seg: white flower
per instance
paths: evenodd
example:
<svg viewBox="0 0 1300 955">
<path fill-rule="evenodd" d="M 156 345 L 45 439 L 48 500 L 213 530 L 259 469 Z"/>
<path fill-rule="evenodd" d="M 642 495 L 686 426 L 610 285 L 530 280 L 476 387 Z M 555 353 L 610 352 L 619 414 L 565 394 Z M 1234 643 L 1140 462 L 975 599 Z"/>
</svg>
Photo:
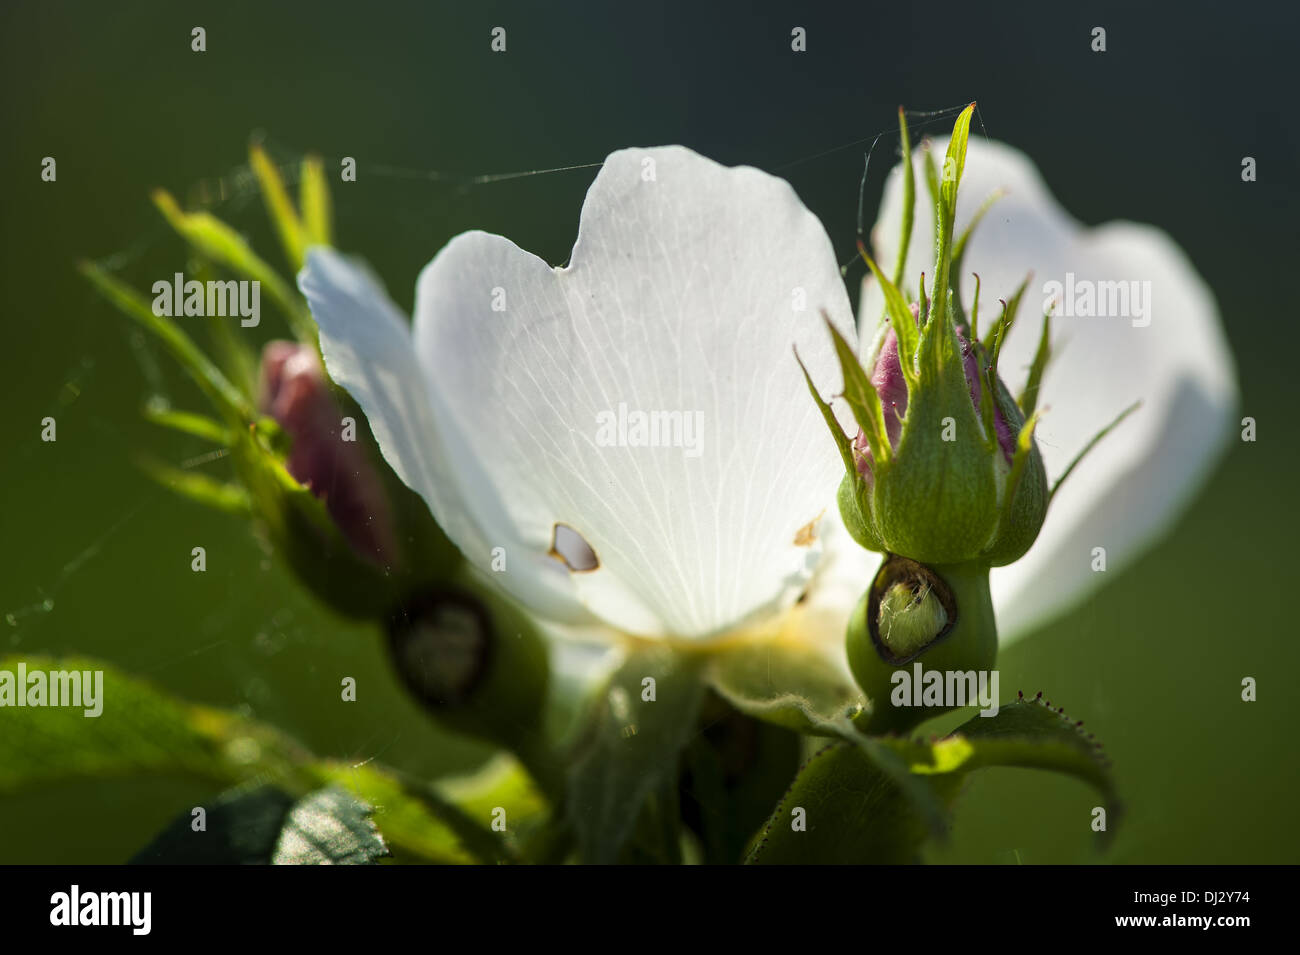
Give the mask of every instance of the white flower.
<svg viewBox="0 0 1300 955">
<path fill-rule="evenodd" d="M 1169 236 L 1154 227 L 1119 221 L 1087 229 L 1057 204 L 1029 159 L 1009 146 L 971 137 L 959 193 L 956 236 L 988 196 L 1002 192 L 974 232 L 961 269 L 963 300 L 969 309 L 975 289 L 972 273 L 981 276 L 980 327 L 987 330 L 1005 300 L 1033 273 L 999 366 L 1011 389 L 1020 389 L 1038 342 L 1045 298 L 1057 299 L 1052 331 L 1053 353 L 1037 402 L 1047 409 L 1035 433 L 1050 479 L 1054 480 L 1097 431 L 1138 399 L 1143 405 L 1093 449 L 1055 496 L 1039 539 L 1021 561 L 992 571 L 991 586 L 1002 644 L 1077 603 L 1107 578 L 1093 569 L 1095 548 L 1104 548 L 1107 574 L 1130 563 L 1167 528 L 1190 501 L 1232 434 L 1237 395 L 1234 361 L 1222 330 L 1213 294 Z M 924 184 L 924 156 L 916 153 L 916 213 L 905 275 L 906 286 L 915 288 L 918 273 L 934 276 L 933 207 Z M 883 273 L 891 274 L 897 253 L 903 206 L 902 165 L 891 173 L 871 241 Z M 877 284 L 866 280 L 859 309 L 864 343 L 870 341 L 885 304 Z M 1128 282 L 1129 302 L 1124 314 L 1098 315 L 1126 289 L 1102 283 Z M 942 159 L 948 140 L 937 139 L 931 152 Z"/>
<path fill-rule="evenodd" d="M 853 342 L 851 309 L 825 229 L 784 182 L 752 168 L 725 168 L 681 147 L 624 150 L 609 156 L 587 195 L 570 264 L 557 269 L 495 234 L 469 232 L 450 241 L 419 278 L 413 328 L 364 270 L 329 249 L 312 249 L 299 282 L 318 323 L 328 372 L 361 404 L 389 465 L 422 497 L 469 561 L 544 620 L 574 627 L 685 641 L 774 632 L 824 651 L 842 668 L 845 623 L 880 559 L 852 544 L 840 525 L 834 496 L 844 468 L 791 352 L 795 345 L 819 385 L 841 383 L 821 311 Z M 1126 224 L 1085 232 L 1058 210 L 1027 161 L 1009 149 L 972 142 L 961 194 L 966 216 L 995 185 L 1009 190 L 977 232 L 963 270 L 981 272 L 985 314 L 1033 268 L 1041 282 L 1068 268 L 1085 277 L 1144 277 L 1153 281 L 1154 319 L 1145 329 L 1118 322 L 1058 323 L 1060 356 L 1049 369 L 1039 441 L 1050 469 L 1056 469 L 1120 409 L 1139 396 L 1146 404 L 1084 463 L 1054 505 L 1040 541 L 1021 562 L 994 575 L 999 618 L 1017 628 L 1078 597 L 1091 582 L 1090 547 L 1106 546 L 1114 569 L 1175 516 L 1220 446 L 1235 392 L 1210 293 L 1163 233 Z M 668 413 L 703 422 L 698 447 L 670 439 L 648 447 L 600 429 L 626 413 Z M 1037 337 L 1030 294 L 1001 366 L 1007 374 L 1027 362 Z M 875 251 L 889 271 L 900 198 L 896 174 L 890 183 Z M 932 251 L 929 203 L 921 188 L 908 285 Z M 868 287 L 863 314 L 873 324 L 880 315 L 879 298 Z"/>
<path fill-rule="evenodd" d="M 299 283 L 319 324 L 328 372 L 363 406 L 388 463 L 426 502 L 467 558 L 538 615 L 570 623 L 600 623 L 623 633 L 683 640 L 718 637 L 791 606 L 803 592 L 822 556 L 821 528 L 833 513 L 842 467 L 792 352 L 794 345 L 818 381 L 838 386 L 840 378 L 821 311 L 854 340 L 852 311 L 829 239 L 786 182 L 751 168 L 725 168 L 682 147 L 622 150 L 609 156 L 588 193 L 569 266 L 555 269 L 502 237 L 474 231 L 454 238 L 421 273 L 412 330 L 364 272 L 329 250 L 313 250 Z M 623 425 L 632 414 L 660 415 L 659 446 L 641 446 Z M 551 552 L 555 545 L 577 567 L 585 566 L 565 528 L 574 529 L 599 561 L 595 570 L 572 570 Z M 685 447 L 681 426 L 703 426 Z"/>
</svg>

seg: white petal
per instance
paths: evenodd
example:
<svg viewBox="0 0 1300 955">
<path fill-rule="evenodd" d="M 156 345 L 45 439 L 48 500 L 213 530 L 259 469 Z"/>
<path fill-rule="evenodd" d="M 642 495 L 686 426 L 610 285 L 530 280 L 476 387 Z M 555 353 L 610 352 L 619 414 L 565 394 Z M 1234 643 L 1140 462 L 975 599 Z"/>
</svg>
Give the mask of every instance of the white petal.
<svg viewBox="0 0 1300 955">
<path fill-rule="evenodd" d="M 882 562 L 882 555 L 864 549 L 853 540 L 844 526 L 837 508 L 833 508 L 822 523 L 821 532 L 824 542 L 824 557 L 807 588 L 805 598 L 783 618 L 783 630 L 807 646 L 809 651 L 821 654 L 852 680 L 848 665 L 845 646 L 846 632 L 850 616 L 860 600 L 869 588 Z"/>
<path fill-rule="evenodd" d="M 998 189 L 1005 192 L 974 232 L 963 268 L 963 302 L 971 306 L 975 272 L 981 277 L 981 327 L 987 329 L 1000 308 L 996 300 L 1009 297 L 1029 272 L 1033 274 L 1001 361 L 1001 373 L 1014 391 L 1021 387 L 1037 343 L 1049 282 L 1104 282 L 1125 281 L 1150 282 L 1149 310 L 1130 307 L 1128 316 L 1080 317 L 1057 308 L 1053 322 L 1053 357 L 1038 402 L 1046 410 L 1036 434 L 1051 479 L 1056 478 L 1091 437 L 1137 399 L 1144 405 L 1100 443 L 1076 470 L 1054 500 L 1042 534 L 1025 559 L 992 573 L 993 595 L 1004 642 L 1074 605 L 1106 579 L 1092 570 L 1094 547 L 1105 547 L 1108 573 L 1127 565 L 1178 516 L 1202 482 L 1228 437 L 1237 395 L 1235 370 L 1212 293 L 1171 238 L 1153 227 L 1117 222 L 1089 229 L 1072 219 L 1055 201 L 1028 158 L 1008 146 L 972 139 L 959 196 L 958 235 L 983 200 Z M 901 171 L 891 173 L 873 241 L 884 272 L 892 270 L 901 219 Z M 926 190 L 918 188 L 915 224 L 905 276 L 911 288 L 920 270 L 933 275 L 933 208 Z M 879 291 L 863 289 L 863 328 L 879 319 Z M 937 141 L 933 147 L 940 160 L 947 142 Z"/>
<path fill-rule="evenodd" d="M 462 495 L 478 526 L 492 528 L 486 544 L 507 548 L 509 567 L 500 582 L 528 603 L 529 578 L 557 576 L 572 587 L 574 598 L 612 626 L 631 633 L 689 638 L 711 636 L 797 597 L 817 560 L 820 546 L 795 544 L 800 530 L 833 506 L 842 466 L 791 352 L 795 344 L 824 395 L 840 389 L 841 381 L 819 310 L 825 309 L 845 335 L 853 333 L 850 307 L 825 229 L 783 181 L 751 168 L 725 168 L 680 147 L 623 150 L 608 157 L 587 196 L 570 265 L 557 270 L 503 238 L 474 231 L 457 237 L 427 266 L 419 281 L 415 335 L 417 356 L 431 385 L 436 425 L 465 451 L 452 457 Z M 661 434 L 660 446 L 631 446 L 632 434 L 616 427 L 623 414 L 666 412 L 702 430 Z M 548 555 L 557 523 L 572 527 L 592 546 L 599 568 L 576 574 Z M 448 530 L 473 563 L 489 559 L 480 542 Z M 600 430 L 613 416 L 613 447 Z"/>
<path fill-rule="evenodd" d="M 428 381 L 417 362 L 408 322 L 365 268 L 326 247 L 311 248 L 298 281 L 319 327 L 322 353 L 331 379 L 347 390 L 363 409 L 384 457 L 400 479 L 424 498 L 448 535 L 467 551 L 487 554 L 495 528 L 465 506 L 460 480 L 468 453 L 454 433 L 443 433 L 436 426 Z M 557 618 L 580 622 L 590 616 L 574 609 L 567 597 L 567 580 L 555 573 L 548 591 L 546 578 L 528 578 L 525 595 L 534 606 L 547 607 Z"/>
<path fill-rule="evenodd" d="M 359 402 L 367 417 L 386 460 L 404 482 L 426 498 L 438 496 L 444 487 L 440 449 L 435 435 L 423 377 L 413 355 L 409 328 L 401 313 L 365 269 L 326 247 L 311 248 L 298 283 L 319 326 L 323 356 L 330 376 Z"/>
</svg>

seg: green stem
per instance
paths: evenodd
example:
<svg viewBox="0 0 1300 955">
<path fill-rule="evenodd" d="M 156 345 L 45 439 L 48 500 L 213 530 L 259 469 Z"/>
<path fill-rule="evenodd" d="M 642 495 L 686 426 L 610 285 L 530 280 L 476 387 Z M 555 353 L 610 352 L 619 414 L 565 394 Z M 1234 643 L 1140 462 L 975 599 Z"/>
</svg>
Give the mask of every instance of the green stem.
<svg viewBox="0 0 1300 955">
<path fill-rule="evenodd" d="M 931 577 L 917 578 L 885 573 L 909 562 L 888 555 L 871 588 L 861 599 L 850 620 L 847 639 L 849 663 L 856 680 L 873 705 L 858 720 L 859 726 L 874 734 L 887 731 L 906 732 L 922 722 L 955 708 L 947 697 L 942 705 L 915 706 L 911 690 L 919 663 L 921 675 L 935 671 L 991 671 L 997 662 L 997 634 L 989 586 L 989 566 L 979 562 L 923 568 Z M 909 645 L 907 654 L 893 660 L 886 659 L 868 617 L 873 608 L 898 615 L 897 602 L 888 600 L 891 581 L 893 592 L 915 585 L 922 594 L 931 584 L 935 590 L 946 589 L 941 602 L 948 606 L 942 615 L 936 615 L 933 600 L 916 599 L 913 610 L 920 624 L 937 630 L 919 652 Z M 886 599 L 871 600 L 873 589 Z M 876 633 L 880 631 L 878 614 Z"/>
</svg>

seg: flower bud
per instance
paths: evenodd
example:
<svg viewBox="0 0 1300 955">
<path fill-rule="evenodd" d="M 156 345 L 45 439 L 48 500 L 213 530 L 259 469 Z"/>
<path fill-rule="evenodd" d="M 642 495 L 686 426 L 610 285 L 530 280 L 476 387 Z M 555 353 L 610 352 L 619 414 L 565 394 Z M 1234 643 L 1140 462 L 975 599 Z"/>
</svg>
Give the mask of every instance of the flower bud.
<svg viewBox="0 0 1300 955">
<path fill-rule="evenodd" d="M 953 221 L 972 107 L 960 116 L 949 146 L 942 184 L 937 186 L 936 261 L 932 298 L 927 297 L 922 274 L 915 302 L 908 303 L 901 288 L 884 276 L 860 243 L 861 253 L 883 291 L 886 306 L 884 320 L 864 370 L 851 346 L 828 321 L 844 377 L 844 396 L 859 427 L 852 442 L 848 438 L 808 380 L 847 467 L 838 502 L 846 527 L 861 546 L 931 565 L 974 563 L 990 566 L 1014 562 L 1029 548 L 1042 526 L 1049 498 L 1045 470 L 1032 436 L 1037 415 L 1027 418 L 998 375 L 998 359 L 1021 294 L 1013 296 L 992 328 L 989 348 L 977 336 L 978 289 L 967 336 L 958 282 L 950 281 L 960 265 L 960 252 L 954 254 Z"/>
<path fill-rule="evenodd" d="M 897 336 L 892 327 L 887 327 L 870 377 L 884 407 L 887 433 L 892 448 L 897 448 L 903 420 L 907 408 L 908 392 L 899 357 Z M 962 354 L 963 371 L 969 388 L 971 400 L 976 409 L 980 407 L 982 395 L 979 363 L 974 347 L 965 339 L 964 329 L 958 328 L 957 333 Z M 995 404 L 994 417 L 997 440 L 1008 466 L 1012 464 L 1016 436 L 1002 409 Z M 870 449 L 864 433 L 860 428 L 854 444 L 859 474 L 868 482 L 872 481 Z M 911 309 L 915 317 L 917 306 L 913 303 Z"/>
<path fill-rule="evenodd" d="M 544 750 L 543 713 L 550 676 L 546 647 L 530 619 L 490 587 L 467 572 L 456 576 L 448 585 L 412 594 L 388 620 L 390 658 L 401 681 L 440 724 L 513 750 L 540 779 L 551 771 L 541 756 Z"/>
<path fill-rule="evenodd" d="M 339 530 L 358 554 L 380 566 L 390 566 L 397 558 L 399 551 L 390 505 L 381 476 L 355 435 L 344 435 L 344 414 L 334 396 L 314 348 L 285 341 L 272 341 L 264 348 L 261 372 L 261 405 L 288 434 L 291 444 L 286 464 L 291 475 L 324 503 Z"/>
<path fill-rule="evenodd" d="M 1047 490 L 1045 470 L 1032 436 L 1017 468 L 1017 439 L 1025 419 L 987 359 L 981 343 L 968 341 L 962 329 L 952 329 L 954 359 L 930 382 L 920 375 L 910 383 L 904 373 L 897 334 L 891 324 L 881 334 L 869 377 L 883 411 L 885 436 L 891 455 L 882 467 L 874 459 L 866 429 L 859 429 L 852 446 L 856 473 L 846 476 L 849 486 L 840 500 L 858 511 L 847 524 L 862 546 L 931 563 L 959 563 L 978 559 L 999 566 L 1021 557 L 1035 538 L 1046 514 Z M 989 381 L 996 393 L 984 396 Z M 918 326 L 917 341 L 925 335 Z"/>
</svg>

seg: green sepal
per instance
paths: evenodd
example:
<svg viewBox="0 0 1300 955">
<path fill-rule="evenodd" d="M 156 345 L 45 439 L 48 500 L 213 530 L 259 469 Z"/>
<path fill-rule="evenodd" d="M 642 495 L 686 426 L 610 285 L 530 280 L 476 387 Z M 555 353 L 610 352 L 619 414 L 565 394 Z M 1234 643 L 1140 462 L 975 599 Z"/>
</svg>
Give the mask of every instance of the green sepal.
<svg viewBox="0 0 1300 955">
<path fill-rule="evenodd" d="M 936 209 L 937 220 L 933 310 L 941 321 L 948 317 L 948 303 L 953 236 L 958 188 L 964 169 L 970 123 L 974 108 L 973 103 L 962 111 L 955 124 L 948 146 L 938 190 Z"/>
<path fill-rule="evenodd" d="M 214 509 L 239 516 L 250 516 L 253 510 L 251 500 L 245 488 L 239 485 L 224 482 L 200 472 L 186 470 L 168 465 L 150 456 L 139 454 L 136 458 L 136 465 L 153 480 L 174 493 Z"/>
<path fill-rule="evenodd" d="M 144 405 L 142 413 L 146 420 L 159 426 L 208 441 L 221 446 L 229 446 L 234 441 L 232 431 L 220 422 L 201 414 L 171 409 L 164 400 L 152 400 Z"/>
<path fill-rule="evenodd" d="M 995 525 L 998 490 L 993 462 L 985 444 L 983 427 L 977 418 L 962 365 L 954 330 L 948 321 L 932 319 L 922 332 L 922 386 L 911 392 L 897 447 L 887 471 L 875 474 L 873 501 L 875 522 L 886 548 L 927 564 L 956 563 L 976 558 L 987 544 Z M 950 427 L 953 440 L 943 440 Z"/>
<path fill-rule="evenodd" d="M 1008 300 L 1003 300 L 1003 311 L 990 333 L 991 344 L 989 366 L 992 373 L 997 374 L 999 366 L 1001 351 L 1015 321 L 1020 303 L 1028 286 L 1029 278 L 1028 275 Z"/>
<path fill-rule="evenodd" d="M 248 336 L 240 334 L 241 328 L 236 322 L 219 320 L 204 323 L 212 349 L 212 357 L 235 386 L 255 404 L 260 400 L 261 378 L 260 358 Z M 206 260 L 199 258 L 194 276 L 205 283 L 216 278 L 218 272 Z"/>
<path fill-rule="evenodd" d="M 302 268 L 308 242 L 305 230 L 286 188 L 280 173 L 261 146 L 255 144 L 250 147 L 250 165 L 259 184 L 268 215 L 276 229 L 290 266 L 295 273 Z"/>
<path fill-rule="evenodd" d="M 846 473 L 837 491 L 837 502 L 845 528 L 854 540 L 865 549 L 882 553 L 887 550 L 873 521 L 871 499 L 874 488 L 855 472 Z"/>
<path fill-rule="evenodd" d="M 1017 403 L 1025 417 L 1032 416 L 1037 407 L 1042 379 L 1047 365 L 1051 357 L 1051 311 L 1044 313 L 1039 342 L 1030 369 L 1025 387 Z"/>
<path fill-rule="evenodd" d="M 1034 439 L 1034 432 L 1039 415 L 1036 410 L 1027 421 L 1000 377 L 995 377 L 998 410 L 1017 436 L 1013 457 L 1003 490 L 997 529 L 991 544 L 983 556 L 993 566 L 1004 566 L 1020 559 L 1030 548 L 1039 535 L 1047 514 L 1049 499 L 1048 479 L 1043 461 Z M 997 444 L 995 452 L 1001 460 L 1005 460 L 1001 447 Z"/>
<path fill-rule="evenodd" d="M 332 245 L 332 202 L 325 175 L 323 163 L 318 156 L 308 156 L 302 161 L 299 199 L 307 245 Z"/>
<path fill-rule="evenodd" d="M 924 169 L 925 181 L 932 208 L 936 213 L 936 219 L 940 201 L 938 172 L 930 144 L 928 140 L 923 143 Z"/>
<path fill-rule="evenodd" d="M 281 276 L 256 254 L 244 239 L 228 225 L 207 212 L 184 212 L 169 193 L 160 189 L 153 193 L 154 203 L 174 230 L 202 255 L 251 281 L 257 281 L 283 312 L 290 327 L 299 341 L 315 345 L 317 341 L 316 325 L 304 303 Z"/>
<path fill-rule="evenodd" d="M 914 222 L 915 206 L 915 175 L 912 161 L 911 142 L 904 109 L 900 104 L 898 111 L 903 172 L 903 205 L 898 252 L 893 274 L 893 285 L 898 288 L 902 286 Z"/>
<path fill-rule="evenodd" d="M 232 425 L 242 427 L 255 418 L 256 413 L 244 393 L 234 386 L 172 318 L 155 314 L 150 304 L 144 297 L 95 263 L 84 261 L 79 265 L 79 272 L 122 313 L 156 336 L 215 406 Z"/>
<path fill-rule="evenodd" d="M 879 396 L 858 360 L 852 347 L 827 316 L 826 321 L 841 368 L 844 385 L 844 398 L 864 434 L 872 452 L 875 468 L 887 468 L 891 453 L 885 422 Z"/>
<path fill-rule="evenodd" d="M 829 403 L 823 401 L 806 367 L 795 350 L 795 357 L 804 376 L 808 389 L 821 413 L 835 443 L 847 472 L 855 474 L 856 468 L 853 450 L 850 440 L 841 427 Z"/>
<path fill-rule="evenodd" d="M 988 196 L 977 210 L 956 241 L 954 247 L 950 273 L 953 311 L 957 325 L 962 326 L 968 324 L 961 293 L 962 269 L 965 253 L 972 235 L 979 224 L 996 201 L 1004 194 L 999 190 Z M 970 339 L 973 341 L 977 333 L 977 316 L 973 314 L 970 320 Z M 976 305 L 972 312 L 977 312 L 978 299 Z"/>
<path fill-rule="evenodd" d="M 859 254 L 864 259 L 881 288 L 886 304 L 886 311 L 898 341 L 898 351 L 901 369 L 910 388 L 918 381 L 918 373 L 914 363 L 918 348 L 920 333 L 917 322 L 899 289 L 885 277 L 875 262 L 865 251 L 865 246 L 859 243 Z M 924 299 L 924 290 L 922 286 L 920 298 Z"/>
</svg>

